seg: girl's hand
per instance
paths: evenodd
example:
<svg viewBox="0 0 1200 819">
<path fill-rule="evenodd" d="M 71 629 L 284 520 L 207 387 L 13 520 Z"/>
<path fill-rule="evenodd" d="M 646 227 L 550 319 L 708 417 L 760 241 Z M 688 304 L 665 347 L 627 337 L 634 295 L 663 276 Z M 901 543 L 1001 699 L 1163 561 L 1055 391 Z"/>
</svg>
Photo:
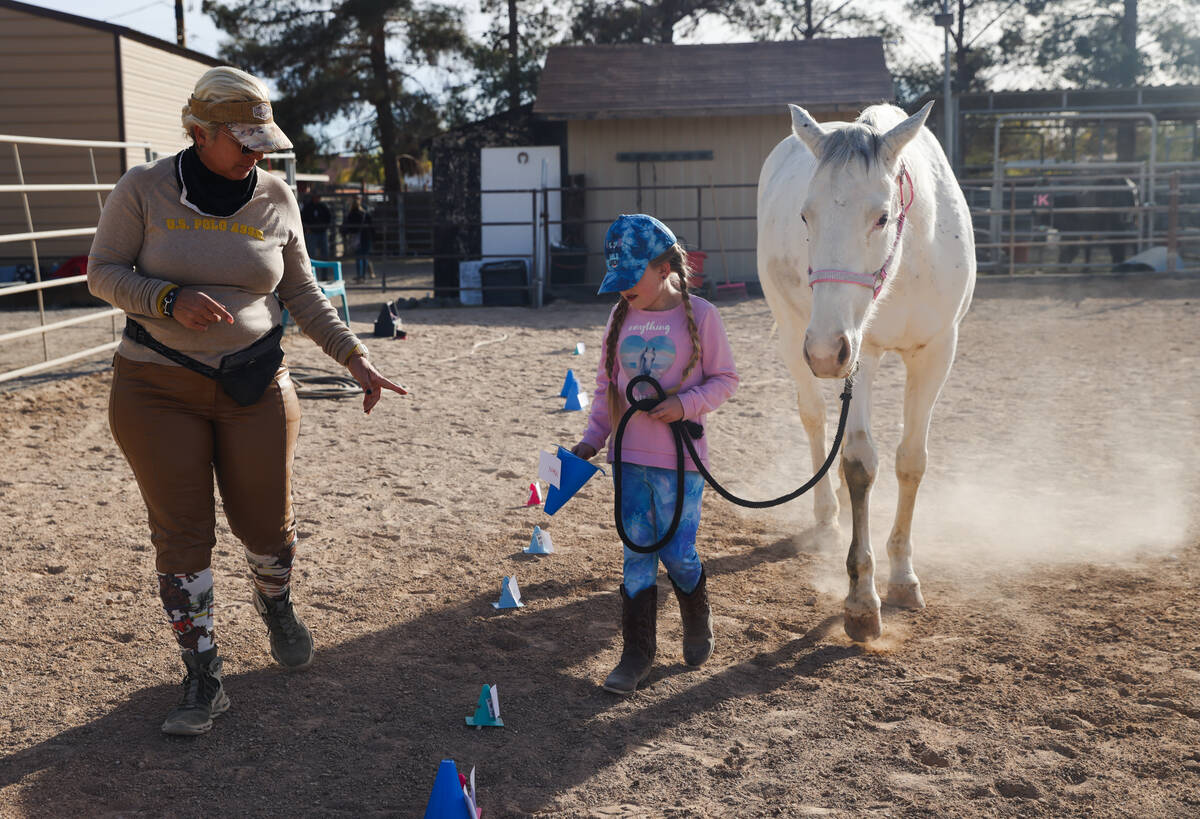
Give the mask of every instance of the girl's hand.
<svg viewBox="0 0 1200 819">
<path fill-rule="evenodd" d="M 597 452 L 595 448 L 583 442 L 578 443 L 570 450 L 572 454 L 585 460 L 589 460 L 596 455 Z"/>
<path fill-rule="evenodd" d="M 172 313 L 173 318 L 188 329 L 205 331 L 209 325 L 221 322 L 234 323 L 234 319 L 224 306 L 202 292 L 189 287 L 180 287 Z"/>
<path fill-rule="evenodd" d="M 683 420 L 684 416 L 684 409 L 681 401 L 678 396 L 671 396 L 660 403 L 653 409 L 648 411 L 648 415 L 656 420 L 666 423 Z"/>
<path fill-rule="evenodd" d="M 351 356 L 346 365 L 351 374 L 363 389 L 365 394 L 363 404 L 364 413 L 369 414 L 381 398 L 383 389 L 389 389 L 400 395 L 408 394 L 407 389 L 402 385 L 397 384 L 382 376 L 365 356 L 355 354 Z"/>
</svg>

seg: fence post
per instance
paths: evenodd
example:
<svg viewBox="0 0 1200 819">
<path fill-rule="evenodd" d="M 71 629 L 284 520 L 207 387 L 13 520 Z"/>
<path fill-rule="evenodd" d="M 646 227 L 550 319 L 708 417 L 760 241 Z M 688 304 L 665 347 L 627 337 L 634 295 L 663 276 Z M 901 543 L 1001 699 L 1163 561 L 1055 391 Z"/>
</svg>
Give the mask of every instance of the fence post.
<svg viewBox="0 0 1200 819">
<path fill-rule="evenodd" d="M 1178 218 L 1180 183 L 1180 171 L 1173 171 L 1170 177 L 1167 240 L 1167 273 L 1172 274 L 1176 273 L 1178 262 Z"/>
<path fill-rule="evenodd" d="M 531 199 L 531 216 L 530 220 L 531 230 L 531 251 L 527 284 L 529 291 L 530 304 L 536 304 L 536 266 L 538 255 L 538 222 L 537 189 L 530 189 Z"/>
<path fill-rule="evenodd" d="M 1015 269 L 1015 183 L 1010 183 L 1009 232 L 1009 276 L 1014 275 Z"/>
<path fill-rule="evenodd" d="M 543 307 L 545 283 L 550 279 L 550 242 L 548 198 L 548 188 L 543 187 L 541 191 L 542 195 L 542 232 L 543 238 L 540 262 L 540 272 L 538 279 L 537 299 L 534 307 L 539 308 Z"/>
<path fill-rule="evenodd" d="M 701 185 L 696 185 L 696 231 L 695 246 L 697 250 L 703 250 L 702 233 L 702 194 Z"/>
</svg>

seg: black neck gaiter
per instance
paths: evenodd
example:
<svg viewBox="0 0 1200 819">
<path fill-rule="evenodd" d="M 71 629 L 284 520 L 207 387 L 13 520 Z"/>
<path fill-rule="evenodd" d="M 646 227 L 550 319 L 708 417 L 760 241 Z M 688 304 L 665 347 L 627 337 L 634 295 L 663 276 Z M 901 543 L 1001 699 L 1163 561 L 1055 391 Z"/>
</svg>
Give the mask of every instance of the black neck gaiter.
<svg viewBox="0 0 1200 819">
<path fill-rule="evenodd" d="M 195 146 L 191 146 L 177 155 L 175 164 L 177 178 L 186 201 L 205 214 L 220 217 L 230 217 L 249 202 L 253 195 L 257 180 L 257 168 L 253 168 L 245 180 L 230 180 L 209 170 L 198 157 Z"/>
</svg>

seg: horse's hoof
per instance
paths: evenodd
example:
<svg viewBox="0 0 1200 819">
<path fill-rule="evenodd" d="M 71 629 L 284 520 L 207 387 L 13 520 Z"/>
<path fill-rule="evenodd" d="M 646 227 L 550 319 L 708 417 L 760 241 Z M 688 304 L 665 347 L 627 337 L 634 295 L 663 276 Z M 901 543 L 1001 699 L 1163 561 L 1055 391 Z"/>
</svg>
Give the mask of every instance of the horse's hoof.
<svg viewBox="0 0 1200 819">
<path fill-rule="evenodd" d="M 887 605 L 902 609 L 915 610 L 925 609 L 925 604 L 919 583 L 889 583 L 885 601 Z"/>
<path fill-rule="evenodd" d="M 882 621 L 880 613 L 877 609 L 873 612 L 859 613 L 844 612 L 844 628 L 848 637 L 855 642 L 869 642 L 879 637 L 882 632 Z"/>
</svg>

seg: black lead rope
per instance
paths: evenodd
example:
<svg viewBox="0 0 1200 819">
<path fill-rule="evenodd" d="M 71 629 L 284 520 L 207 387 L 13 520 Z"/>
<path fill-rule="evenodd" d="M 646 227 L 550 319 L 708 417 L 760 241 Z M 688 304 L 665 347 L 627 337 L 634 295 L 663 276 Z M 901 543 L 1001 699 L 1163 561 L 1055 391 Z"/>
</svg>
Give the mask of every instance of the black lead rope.
<svg viewBox="0 0 1200 819">
<path fill-rule="evenodd" d="M 692 440 L 703 436 L 703 427 L 694 421 L 678 421 L 669 423 L 675 440 L 677 484 L 673 518 L 667 533 L 654 544 L 643 546 L 636 545 L 625 531 L 622 518 L 621 491 L 622 443 L 626 426 L 636 411 L 648 412 L 668 397 L 658 381 L 648 375 L 639 375 L 630 380 L 626 388 L 626 396 L 629 406 L 618 424 L 613 445 L 614 469 L 614 508 L 616 528 L 623 543 L 633 551 L 644 554 L 655 552 L 665 546 L 675 536 L 682 514 L 685 482 L 684 451 L 685 445 L 699 473 L 720 495 L 736 505 L 751 508 L 768 508 L 788 502 L 806 493 L 827 474 L 840 448 L 847 420 L 852 390 L 852 377 L 846 379 L 840 398 L 842 403 L 838 425 L 832 447 L 824 463 L 812 478 L 796 490 L 770 500 L 748 500 L 737 497 L 720 485 L 706 469 L 696 451 Z M 657 397 L 641 399 L 634 398 L 634 386 L 640 383 L 650 384 Z"/>
</svg>

